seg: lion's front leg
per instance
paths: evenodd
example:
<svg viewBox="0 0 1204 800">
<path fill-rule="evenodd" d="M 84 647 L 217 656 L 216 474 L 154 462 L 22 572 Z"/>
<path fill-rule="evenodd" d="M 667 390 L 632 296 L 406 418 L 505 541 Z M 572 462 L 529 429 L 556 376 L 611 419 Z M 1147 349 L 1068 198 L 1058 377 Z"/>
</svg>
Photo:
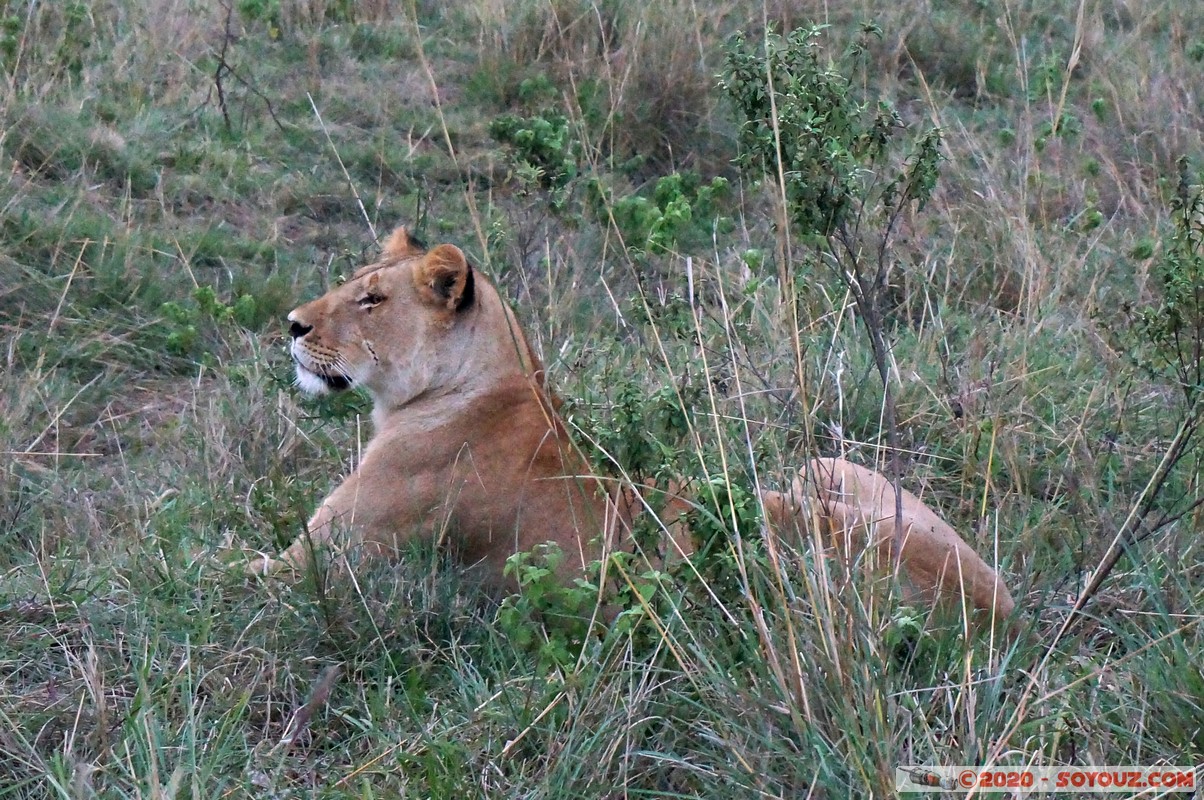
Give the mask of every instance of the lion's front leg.
<svg viewBox="0 0 1204 800">
<path fill-rule="evenodd" d="M 328 497 L 323 502 L 307 524 L 306 530 L 299 535 L 290 546 L 275 558 L 261 557 L 248 562 L 246 572 L 249 576 L 264 577 L 276 575 L 288 571 L 296 577 L 314 568 L 316 552 L 333 549 L 337 545 L 355 545 L 360 536 L 358 532 L 360 526 L 356 525 L 354 499 L 358 494 L 358 477 L 354 473 Z M 335 530 L 346 532 L 345 541 L 335 541 Z"/>
<path fill-rule="evenodd" d="M 290 546 L 274 558 L 268 557 L 260 557 L 249 562 L 245 570 L 249 576 L 268 577 L 287 571 L 295 575 L 303 574 L 312 568 L 315 562 L 314 553 L 331 548 L 334 536 L 335 522 L 340 516 L 327 499 L 306 525 L 306 530 L 299 535 Z"/>
<path fill-rule="evenodd" d="M 247 565 L 246 574 L 260 577 L 288 573 L 299 577 L 315 568 L 315 554 L 324 551 L 343 563 L 346 556 L 354 554 L 375 558 L 397 552 L 409 538 L 431 533 L 431 520 L 446 520 L 446 481 L 427 474 L 412 475 L 399 480 L 397 471 L 368 454 L 357 471 L 350 476 L 326 498 L 310 520 L 305 531 L 279 556 L 257 558 Z"/>
</svg>

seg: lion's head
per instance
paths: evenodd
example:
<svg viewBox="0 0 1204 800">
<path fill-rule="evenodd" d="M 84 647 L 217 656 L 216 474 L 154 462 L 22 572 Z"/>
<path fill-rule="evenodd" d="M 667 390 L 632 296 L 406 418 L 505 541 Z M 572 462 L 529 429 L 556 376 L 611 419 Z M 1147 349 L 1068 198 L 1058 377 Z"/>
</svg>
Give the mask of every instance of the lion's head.
<svg viewBox="0 0 1204 800">
<path fill-rule="evenodd" d="M 487 282 L 476 275 L 460 249 L 447 243 L 427 251 L 401 228 L 390 237 L 378 262 L 358 270 L 349 281 L 289 313 L 292 358 L 296 364 L 297 384 L 306 392 L 319 394 L 362 386 L 370 392 L 378 409 L 398 408 L 418 397 L 458 391 L 465 392 L 497 370 L 531 372 L 532 357 L 511 317 Z"/>
</svg>

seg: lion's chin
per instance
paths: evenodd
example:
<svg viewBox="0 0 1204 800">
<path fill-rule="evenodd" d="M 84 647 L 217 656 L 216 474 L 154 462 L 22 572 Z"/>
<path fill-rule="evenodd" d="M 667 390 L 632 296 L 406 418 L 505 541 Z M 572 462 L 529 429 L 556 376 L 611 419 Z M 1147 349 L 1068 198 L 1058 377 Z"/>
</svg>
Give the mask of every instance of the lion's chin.
<svg viewBox="0 0 1204 800">
<path fill-rule="evenodd" d="M 304 392 L 311 395 L 322 395 L 347 389 L 351 387 L 351 381 L 343 376 L 332 376 L 319 374 L 296 362 L 296 384 Z"/>
</svg>

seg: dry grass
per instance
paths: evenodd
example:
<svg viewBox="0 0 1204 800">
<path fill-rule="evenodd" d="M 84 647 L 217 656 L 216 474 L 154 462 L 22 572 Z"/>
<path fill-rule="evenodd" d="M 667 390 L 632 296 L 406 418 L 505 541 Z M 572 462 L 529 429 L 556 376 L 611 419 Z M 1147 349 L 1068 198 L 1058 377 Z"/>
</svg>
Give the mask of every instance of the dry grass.
<svg viewBox="0 0 1204 800">
<path fill-rule="evenodd" d="M 1113 764 L 1203 760 L 1200 512 L 1146 538 L 1110 577 L 1086 619 L 1055 641 L 1073 599 L 1152 474 L 1175 430 L 1172 388 L 1134 367 L 1124 305 L 1150 301 L 1179 154 L 1203 160 L 1204 24 L 1184 3 L 1022 3 L 997 11 L 966 2 L 849 5 L 531 1 L 517 3 L 269 2 L 240 16 L 188 0 L 111 3 L 0 5 L 23 35 L 0 34 L 0 452 L 0 791 L 0 797 L 247 796 L 665 796 L 891 796 L 897 763 Z M 840 42 L 873 10 L 883 35 L 866 54 L 873 85 L 911 123 L 939 123 L 947 142 L 938 193 L 924 212 L 908 219 L 892 253 L 892 362 L 908 486 L 933 504 L 1005 575 L 1022 608 L 1017 642 L 960 636 L 872 583 L 789 547 L 769 548 L 750 513 L 719 518 L 723 545 L 657 598 L 657 618 L 586 645 L 581 663 L 547 660 L 536 645 L 562 634 L 532 619 L 518 631 L 423 551 L 398 569 L 366 565 L 356 584 L 249 587 L 223 565 L 288 540 L 367 435 L 366 401 L 354 396 L 316 405 L 295 399 L 280 344 L 281 314 L 372 254 L 367 225 L 416 224 L 427 241 L 454 241 L 471 250 L 515 299 L 583 440 L 620 445 L 665 429 L 666 406 L 683 405 L 684 429 L 666 445 L 673 470 L 721 486 L 778 485 L 813 451 L 882 463 L 882 393 L 853 301 L 773 225 L 782 215 L 772 182 L 742 181 L 730 165 L 736 125 L 714 86 L 726 34 L 775 22 L 827 21 Z M 546 112 L 568 119 L 577 170 L 560 211 L 487 132 L 494 117 Z M 652 200 L 658 178 L 691 169 L 731 179 L 730 194 L 677 229 L 665 247 L 633 247 L 630 198 Z M 225 79 L 228 127 L 217 105 L 215 73 L 222 44 L 241 80 Z M 1189 464 L 1173 479 L 1168 502 L 1199 497 L 1199 469 Z M 610 189 L 607 203 L 590 200 L 591 177 Z"/>
</svg>

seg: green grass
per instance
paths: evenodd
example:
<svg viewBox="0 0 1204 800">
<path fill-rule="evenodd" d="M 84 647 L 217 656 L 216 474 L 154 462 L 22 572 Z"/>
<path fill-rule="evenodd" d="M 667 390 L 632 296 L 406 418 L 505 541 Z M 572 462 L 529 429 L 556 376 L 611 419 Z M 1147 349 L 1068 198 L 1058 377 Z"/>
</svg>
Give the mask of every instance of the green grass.
<svg viewBox="0 0 1204 800">
<path fill-rule="evenodd" d="M 825 19 L 825 4 L 579 2 L 254 2 L 222 8 L 190 0 L 0 5 L 0 798 L 171 797 L 890 797 L 896 764 L 1198 764 L 1204 761 L 1203 519 L 1198 509 L 1135 544 L 1066 636 L 1056 636 L 1080 590 L 1174 439 L 1178 392 L 1164 374 L 1143 369 L 1127 310 L 1157 302 L 1180 154 L 1203 165 L 1204 23 L 1189 3 L 1157 0 L 1140 8 L 1028 2 L 1001 11 L 970 2 L 847 4 Z M 1020 606 L 1017 641 L 961 636 L 859 573 L 851 580 L 804 548 L 768 548 L 750 506 L 733 521 L 707 492 L 712 548 L 607 634 L 576 641 L 573 626 L 512 600 L 500 608 L 421 548 L 401 565 L 363 564 L 355 580 L 250 585 L 228 566 L 289 541 L 370 435 L 367 398 L 299 399 L 283 349 L 283 314 L 373 257 L 377 236 L 404 221 L 428 241 L 461 244 L 513 301 L 562 396 L 568 421 L 607 473 L 676 474 L 742 498 L 753 481 L 778 487 L 814 452 L 883 464 L 883 392 L 854 302 L 808 247 L 774 228 L 782 213 L 774 185 L 735 169 L 737 122 L 717 86 L 725 39 L 740 27 L 756 42 L 763 22 L 828 22 L 833 42 L 846 42 L 871 13 L 882 31 L 863 54 L 871 85 L 914 129 L 938 123 L 946 136 L 939 183 L 925 211 L 903 218 L 891 255 L 889 338 L 906 485 L 932 503 L 1004 575 Z M 1200 498 L 1198 449 L 1170 477 L 1156 508 L 1173 512 Z M 566 121 L 554 155 L 494 131 L 539 117 Z"/>
</svg>

